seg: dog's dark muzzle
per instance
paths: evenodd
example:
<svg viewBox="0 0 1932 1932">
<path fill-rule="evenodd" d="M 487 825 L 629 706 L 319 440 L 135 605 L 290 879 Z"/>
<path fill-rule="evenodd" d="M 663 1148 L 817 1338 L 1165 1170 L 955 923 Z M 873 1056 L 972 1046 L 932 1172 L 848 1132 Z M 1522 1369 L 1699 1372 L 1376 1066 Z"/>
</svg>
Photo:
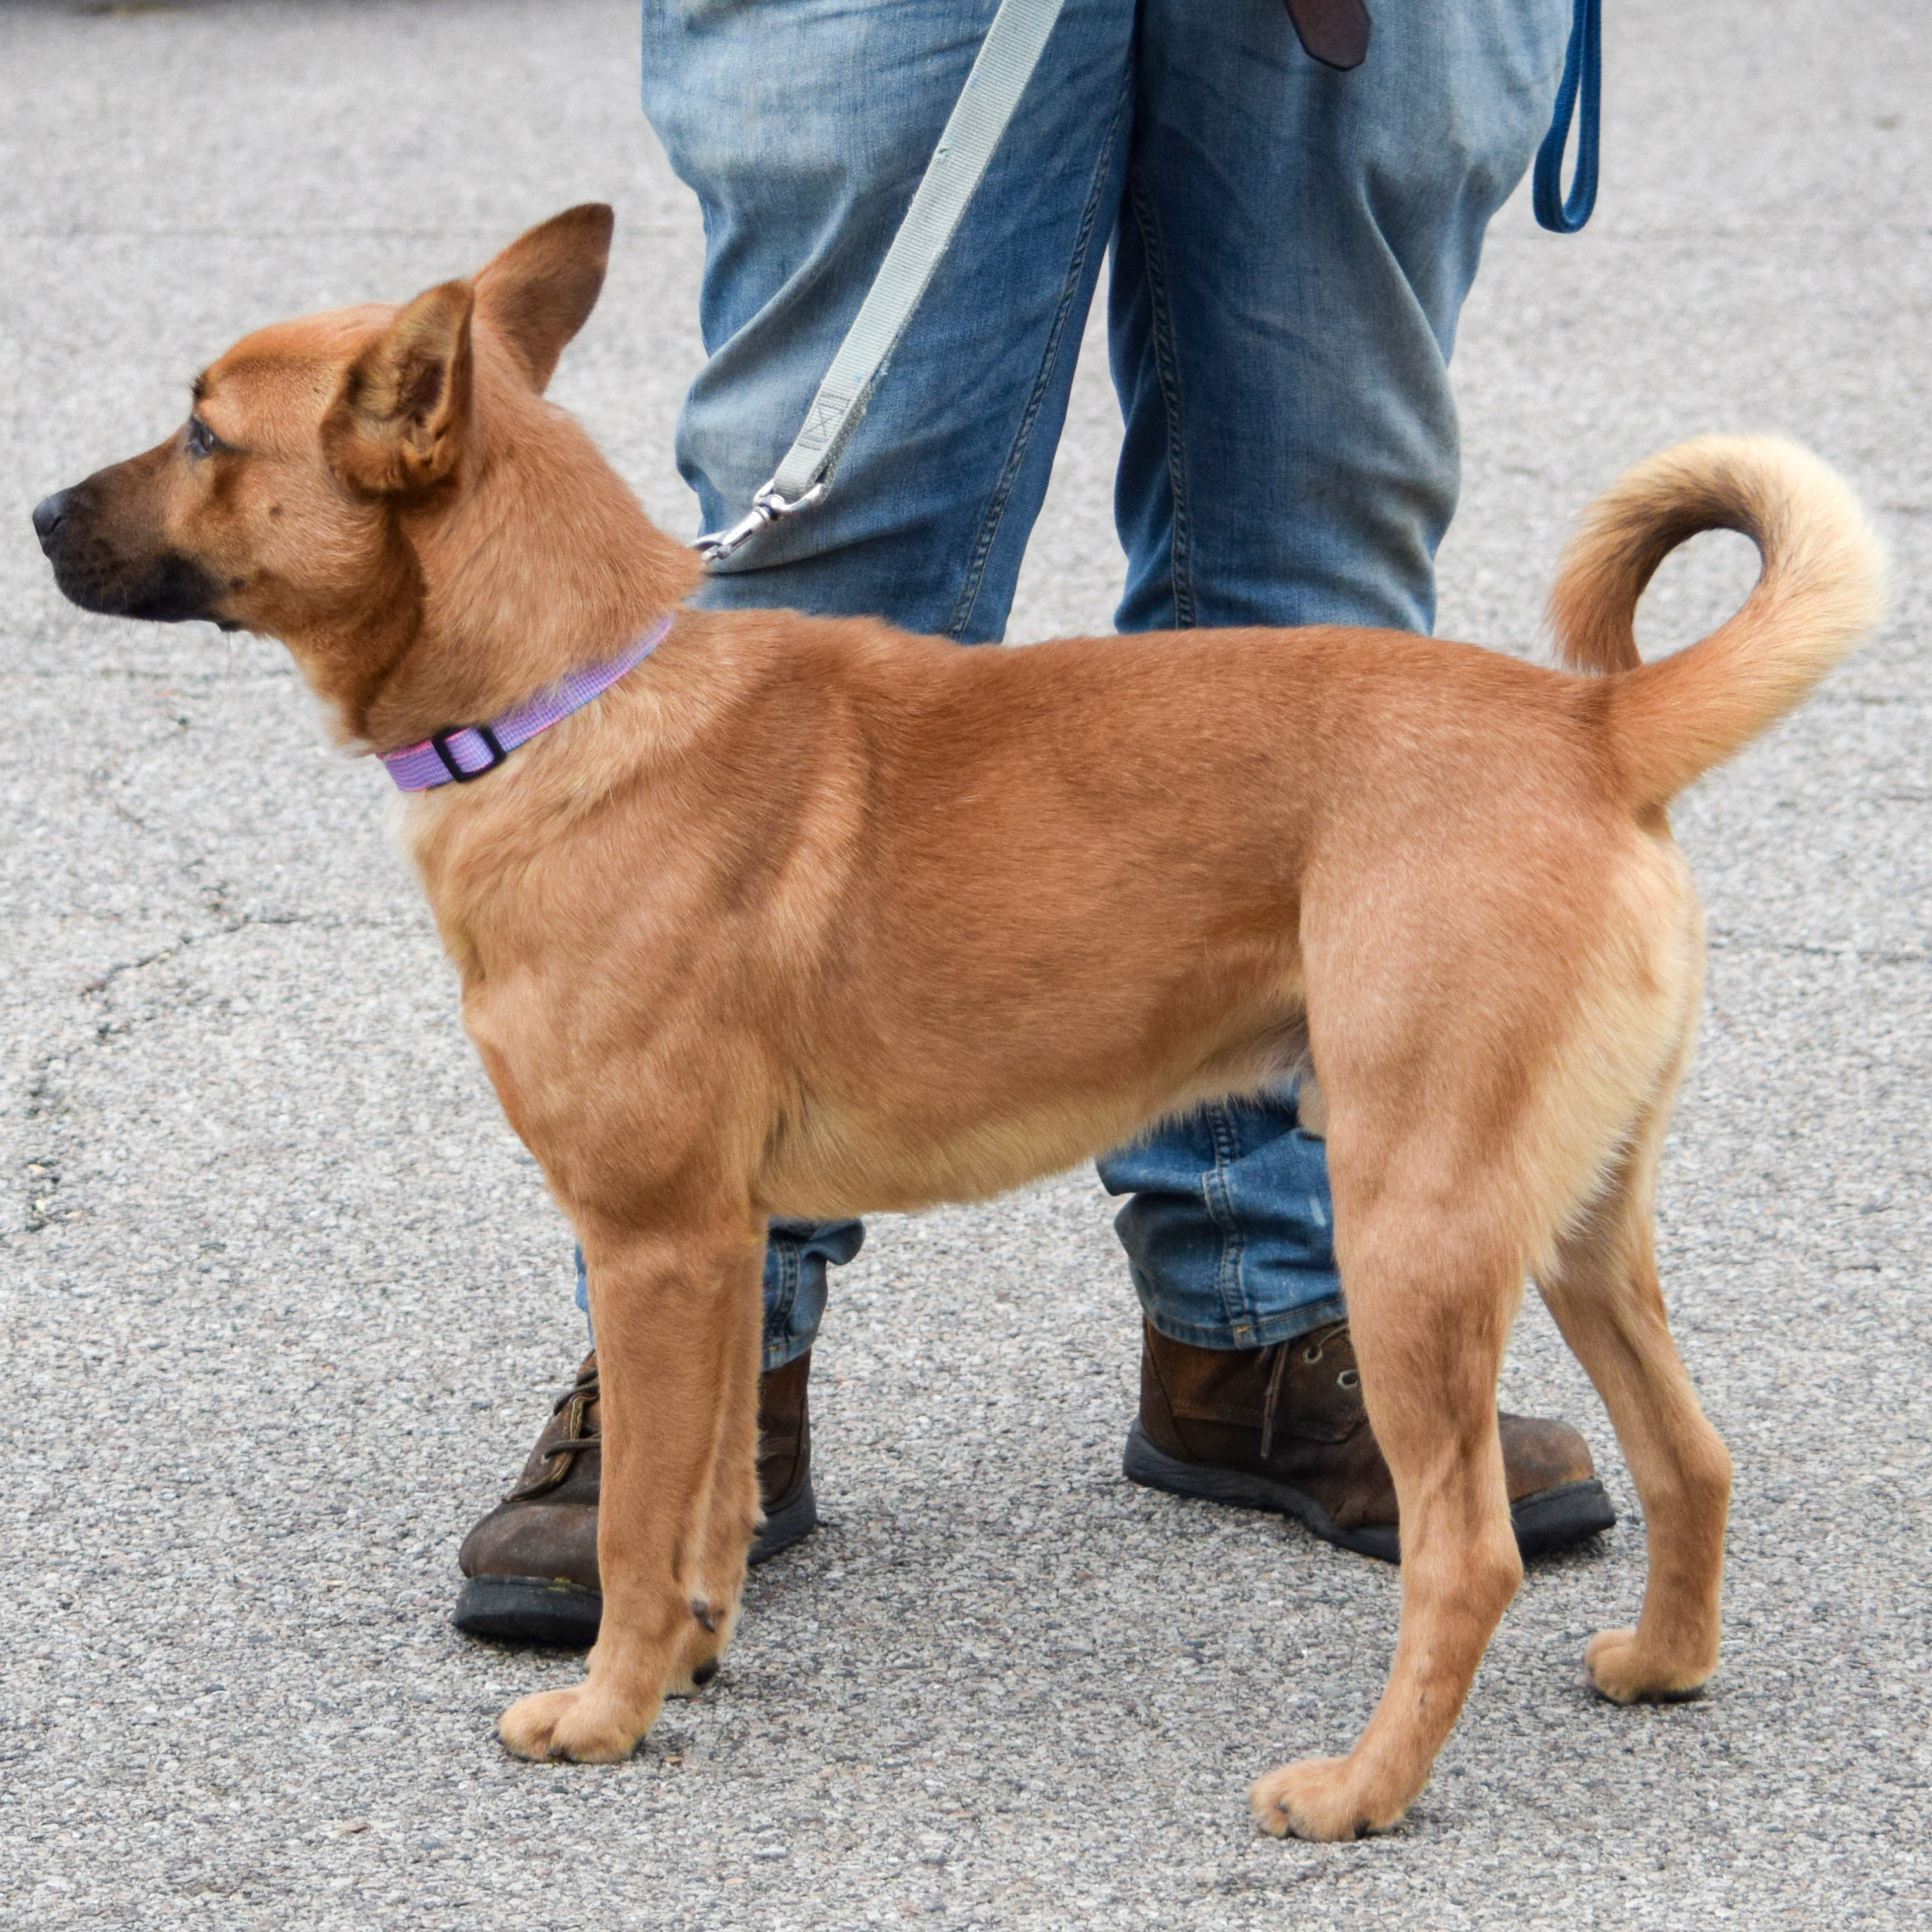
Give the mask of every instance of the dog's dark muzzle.
<svg viewBox="0 0 1932 1932">
<path fill-rule="evenodd" d="M 62 595 L 81 608 L 98 614 L 161 622 L 221 621 L 214 608 L 221 590 L 214 577 L 193 560 L 165 548 L 150 550 L 115 540 L 103 516 L 98 476 L 44 498 L 32 512 L 35 532 Z"/>
</svg>

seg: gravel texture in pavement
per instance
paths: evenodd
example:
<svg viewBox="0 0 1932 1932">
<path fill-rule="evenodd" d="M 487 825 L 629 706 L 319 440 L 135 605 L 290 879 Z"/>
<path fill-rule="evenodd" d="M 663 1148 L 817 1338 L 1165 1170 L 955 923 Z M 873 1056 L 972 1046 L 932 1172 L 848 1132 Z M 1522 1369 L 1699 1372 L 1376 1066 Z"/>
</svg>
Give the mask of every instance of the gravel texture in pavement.
<svg viewBox="0 0 1932 1932">
<path fill-rule="evenodd" d="M 1895 553 L 1893 616 L 1802 712 L 1684 801 L 1676 824 L 1710 908 L 1708 1010 L 1662 1186 L 1664 1264 L 1684 1352 L 1737 1461 L 1724 1666 L 1701 1702 L 1623 1712 L 1592 1699 L 1580 1667 L 1588 1634 L 1632 1616 L 1644 1579 L 1640 1523 L 1531 1570 L 1429 1791 L 1395 1835 L 1340 1848 L 1265 1840 L 1246 1815 L 1246 1782 L 1285 1757 L 1345 1746 L 1373 1704 L 1396 1628 L 1396 1574 L 1274 1520 L 1138 1492 L 1117 1474 L 1135 1394 L 1138 1316 L 1096 1184 L 1077 1174 L 982 1208 L 884 1222 L 837 1283 L 814 1383 L 820 1533 L 757 1574 L 725 1672 L 619 1768 L 523 1765 L 494 1742 L 496 1711 L 578 1663 L 463 1640 L 448 1624 L 460 1535 L 508 1483 L 580 1346 L 564 1228 L 459 1031 L 452 976 L 385 827 L 383 774 L 332 752 L 278 646 L 87 617 L 58 598 L 27 523 L 38 496 L 166 433 L 197 367 L 249 326 L 466 272 L 531 221 L 592 196 L 620 210 L 609 287 L 556 383 L 669 528 L 694 527 L 670 452 L 679 394 L 694 368 L 700 224 L 638 112 L 634 10 L 624 0 L 9 7 L 0 11 L 0 1292 L 8 1481 L 0 1487 L 0 1924 L 43 1928 L 857 1928 L 912 1918 L 976 1928 L 1918 1928 L 1932 1914 L 1927 1138 L 1932 1034 L 1932 14 L 1912 0 L 1636 0 L 1610 10 L 1602 208 L 1580 238 L 1542 235 L 1520 196 L 1498 220 L 1457 350 L 1468 458 L 1464 512 L 1444 552 L 1442 631 L 1526 652 L 1570 519 L 1628 460 L 1705 429 L 1780 428 L 1815 446 L 1863 491 Z M 1120 571 L 1107 511 L 1117 418 L 1094 334 L 1012 636 L 1106 627 Z M 1509 1404 L 1580 1420 L 1622 1507 L 1632 1495 L 1600 1408 L 1532 1301 L 1505 1375 Z M 1665 568 L 1643 620 L 1659 648 L 1708 628 L 1750 580 L 1742 544 L 1707 538 Z"/>
</svg>

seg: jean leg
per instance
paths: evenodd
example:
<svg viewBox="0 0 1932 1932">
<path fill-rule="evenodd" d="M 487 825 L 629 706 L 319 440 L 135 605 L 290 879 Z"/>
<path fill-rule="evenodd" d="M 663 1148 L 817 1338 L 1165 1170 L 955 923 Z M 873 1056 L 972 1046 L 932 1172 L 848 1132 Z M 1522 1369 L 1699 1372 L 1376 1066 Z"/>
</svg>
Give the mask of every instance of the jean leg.
<svg viewBox="0 0 1932 1932">
<path fill-rule="evenodd" d="M 776 1217 L 769 1225 L 764 1277 L 764 1312 L 762 1369 L 769 1373 L 804 1354 L 813 1346 L 826 1300 L 828 1264 L 842 1264 L 855 1257 L 863 1243 L 863 1223 L 850 1219 L 823 1223 Z"/>
<path fill-rule="evenodd" d="M 1455 506 L 1460 456 L 1448 359 L 1490 218 L 1524 173 L 1549 118 L 1570 20 L 1568 0 L 1420 0 L 1378 13 L 1369 60 L 1348 74 L 1324 68 L 1304 54 L 1279 0 L 1228 0 L 1206 32 L 1194 0 L 1144 0 L 1133 144 L 1111 294 L 1111 354 L 1129 430 L 1117 483 L 1117 519 L 1130 565 L 1120 628 L 1330 622 L 1428 631 L 1433 620 L 1433 556 Z"/>
<path fill-rule="evenodd" d="M 1036 72 L 842 462 L 827 502 L 763 533 L 706 583 L 698 601 L 717 607 L 790 607 L 820 614 L 878 614 L 914 630 L 978 643 L 1002 635 L 1023 550 L 1047 484 L 1084 322 L 1118 204 L 1129 133 L 1135 0 L 1068 0 Z M 905 0 L 869 6 L 842 0 L 646 0 L 644 106 L 676 170 L 699 196 L 707 236 L 700 318 L 709 356 L 680 417 L 677 453 L 710 529 L 738 519 L 786 450 L 896 230 L 996 9 L 996 0 Z"/>
<path fill-rule="evenodd" d="M 1567 0 L 1426 0 L 1378 11 L 1368 62 L 1343 75 L 1306 57 L 1277 0 L 1229 0 L 1207 32 L 1193 0 L 1144 0 L 1129 184 L 1114 240 L 1109 349 L 1128 429 L 1117 483 L 1117 522 L 1130 561 L 1120 628 L 1331 622 L 1428 631 L 1434 617 L 1433 557 L 1456 502 L 1460 453 L 1448 357 L 1489 219 L 1522 176 L 1548 118 L 1570 15 Z M 1176 1340 L 1247 1348 L 1289 1338 L 1340 1313 L 1324 1148 L 1299 1132 L 1288 1098 L 1270 1095 L 1168 1124 L 1099 1164 L 1110 1190 L 1136 1190 L 1117 1222 L 1149 1319 Z"/>
<path fill-rule="evenodd" d="M 800 1358 L 812 1348 L 826 1305 L 828 1264 L 842 1264 L 854 1258 L 863 1244 L 863 1225 L 855 1219 L 821 1223 L 776 1218 L 770 1223 L 763 1279 L 764 1312 L 762 1370 L 770 1372 Z M 589 1303 L 587 1271 L 581 1246 L 574 1249 L 575 1303 L 584 1315 L 591 1346 L 596 1346 Z"/>
<path fill-rule="evenodd" d="M 1103 1157 L 1096 1167 L 1109 1192 L 1132 1195 L 1115 1222 L 1144 1312 L 1162 1334 L 1201 1348 L 1264 1348 L 1342 1318 L 1344 1312 L 1334 1252 L 1326 1165 L 1321 1143 L 1294 1126 L 1292 1095 L 1214 1102 Z"/>
</svg>

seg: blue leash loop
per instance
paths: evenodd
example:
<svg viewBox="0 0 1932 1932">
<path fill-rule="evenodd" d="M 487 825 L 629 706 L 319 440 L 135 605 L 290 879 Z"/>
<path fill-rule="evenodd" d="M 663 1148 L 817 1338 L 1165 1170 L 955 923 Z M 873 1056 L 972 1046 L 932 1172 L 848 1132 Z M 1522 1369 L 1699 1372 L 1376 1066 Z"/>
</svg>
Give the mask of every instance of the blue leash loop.
<svg viewBox="0 0 1932 1932">
<path fill-rule="evenodd" d="M 1558 233 L 1575 233 L 1588 222 L 1594 206 L 1598 184 L 1600 78 L 1600 0 L 1577 0 L 1552 123 L 1538 152 L 1533 176 L 1533 205 L 1536 220 L 1543 228 Z M 1574 116 L 1576 119 L 1576 154 L 1572 184 L 1567 197 L 1562 190 L 1562 168 Z"/>
</svg>

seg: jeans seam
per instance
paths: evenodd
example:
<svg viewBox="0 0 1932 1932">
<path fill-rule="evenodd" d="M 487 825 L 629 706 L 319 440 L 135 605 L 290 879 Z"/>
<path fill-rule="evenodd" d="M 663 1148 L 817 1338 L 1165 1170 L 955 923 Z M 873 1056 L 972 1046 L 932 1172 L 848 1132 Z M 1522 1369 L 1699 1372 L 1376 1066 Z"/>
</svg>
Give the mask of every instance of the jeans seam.
<svg viewBox="0 0 1932 1932">
<path fill-rule="evenodd" d="M 791 1317 L 794 1309 L 800 1274 L 800 1246 L 796 1241 L 787 1239 L 773 1240 L 768 1229 L 766 1256 L 776 1256 L 780 1282 L 776 1308 L 768 1303 L 764 1312 L 764 1336 L 760 1357 L 770 1355 L 770 1339 L 774 1330 L 789 1340 Z"/>
<path fill-rule="evenodd" d="M 1222 1252 L 1216 1279 L 1224 1314 L 1238 1347 L 1250 1347 L 1254 1330 L 1243 1280 L 1246 1242 L 1228 1185 L 1236 1150 L 1232 1121 L 1223 1102 L 1210 1102 L 1205 1112 L 1214 1144 L 1214 1165 L 1202 1178 L 1202 1196 L 1208 1214 L 1221 1234 Z"/>
<path fill-rule="evenodd" d="M 1128 196 L 1140 233 L 1148 290 L 1150 340 L 1167 428 L 1167 465 L 1172 510 L 1169 566 L 1175 628 L 1192 628 L 1197 619 L 1192 581 L 1192 532 L 1186 481 L 1186 452 L 1178 358 L 1160 238 L 1148 198 L 1136 174 L 1129 178 Z"/>
<path fill-rule="evenodd" d="M 1074 248 L 1034 386 L 1022 415 L 1006 460 L 990 498 L 946 635 L 956 639 L 962 635 L 970 617 L 1004 512 L 1030 443 L 1033 431 L 1060 351 L 1067 320 L 1083 274 L 1123 111 L 1132 96 L 1131 72 L 1125 76 L 1101 147 Z"/>
<path fill-rule="evenodd" d="M 1237 1334 L 1232 1330 L 1179 1321 L 1163 1307 L 1157 1314 L 1149 1292 L 1137 1277 L 1136 1284 L 1142 1312 L 1150 1324 L 1168 1339 L 1198 1348 L 1216 1350 L 1267 1347 L 1348 1318 L 1345 1299 L 1339 1292 L 1265 1318 Z"/>
</svg>

